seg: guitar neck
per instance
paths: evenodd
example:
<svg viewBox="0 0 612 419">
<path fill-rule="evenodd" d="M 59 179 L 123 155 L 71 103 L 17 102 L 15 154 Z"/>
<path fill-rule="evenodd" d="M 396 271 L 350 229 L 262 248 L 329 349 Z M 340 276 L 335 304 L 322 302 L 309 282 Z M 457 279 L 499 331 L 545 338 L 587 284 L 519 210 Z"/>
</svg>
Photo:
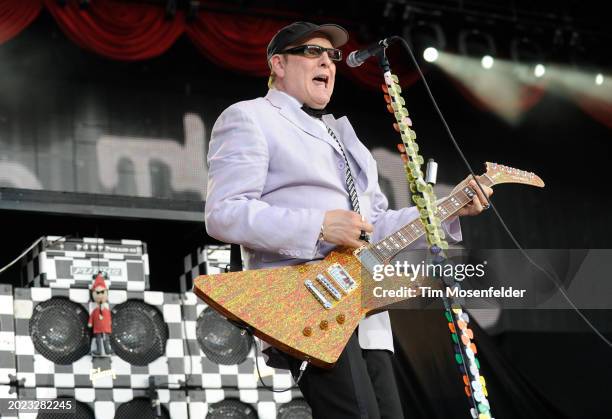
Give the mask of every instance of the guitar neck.
<svg viewBox="0 0 612 419">
<path fill-rule="evenodd" d="M 371 252 L 383 263 L 388 261 L 415 242 L 420 237 L 426 233 L 425 228 L 420 218 L 416 218 L 394 233 L 375 243 L 368 245 L 367 248 Z M 455 215 L 459 210 L 472 201 L 476 191 L 465 185 L 454 193 L 440 202 L 435 213 L 441 219 L 439 220 L 444 221 Z M 484 175 L 477 178 L 482 185 L 491 186 L 495 183 L 488 176 Z"/>
</svg>

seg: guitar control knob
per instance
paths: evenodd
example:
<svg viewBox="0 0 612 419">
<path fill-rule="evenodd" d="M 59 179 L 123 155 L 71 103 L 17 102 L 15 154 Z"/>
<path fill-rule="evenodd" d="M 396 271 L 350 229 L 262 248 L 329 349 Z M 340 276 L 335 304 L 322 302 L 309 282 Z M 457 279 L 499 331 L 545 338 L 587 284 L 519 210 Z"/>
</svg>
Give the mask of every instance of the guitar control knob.
<svg viewBox="0 0 612 419">
<path fill-rule="evenodd" d="M 347 317 L 343 314 L 339 314 L 336 316 L 336 320 L 338 324 L 343 324 L 345 322 L 346 318 Z"/>
<path fill-rule="evenodd" d="M 303 335 L 307 337 L 308 337 L 312 335 L 312 328 L 308 326 L 303 329 Z"/>
<path fill-rule="evenodd" d="M 323 330 L 327 330 L 329 326 L 329 324 L 327 320 L 322 320 L 319 325 L 320 329 Z"/>
</svg>

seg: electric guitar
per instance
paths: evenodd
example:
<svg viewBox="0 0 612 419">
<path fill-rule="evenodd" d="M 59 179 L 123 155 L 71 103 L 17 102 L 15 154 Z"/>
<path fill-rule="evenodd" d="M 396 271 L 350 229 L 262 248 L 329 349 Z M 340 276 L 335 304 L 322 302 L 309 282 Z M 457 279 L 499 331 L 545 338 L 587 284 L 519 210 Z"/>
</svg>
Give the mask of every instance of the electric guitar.
<svg viewBox="0 0 612 419">
<path fill-rule="evenodd" d="M 259 338 L 299 359 L 306 360 L 319 367 L 332 368 L 359 322 L 370 313 L 381 310 L 382 306 L 409 298 L 403 297 L 382 299 L 376 298 L 366 288 L 374 283 L 372 275 L 376 265 L 386 264 L 426 233 L 420 218 L 416 218 L 394 233 L 376 243 L 372 243 L 357 249 L 338 247 L 323 260 L 311 263 L 283 267 L 198 276 L 194 282 L 194 293 L 230 320 L 246 325 Z M 505 166 L 486 162 L 486 173 L 478 177 L 481 184 L 491 187 L 503 183 L 517 183 L 541 187 L 545 184 L 536 174 Z M 442 221 L 451 217 L 474 198 L 476 192 L 463 181 L 454 192 L 439 203 L 436 214 Z M 430 279 L 421 278 L 405 284 L 416 289 Z"/>
</svg>

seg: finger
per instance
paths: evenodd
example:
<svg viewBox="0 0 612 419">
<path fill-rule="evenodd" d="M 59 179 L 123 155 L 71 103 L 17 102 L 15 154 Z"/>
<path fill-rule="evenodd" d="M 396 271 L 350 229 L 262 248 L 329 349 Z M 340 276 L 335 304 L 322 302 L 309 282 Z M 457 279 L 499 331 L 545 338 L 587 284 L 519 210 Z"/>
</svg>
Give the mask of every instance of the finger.
<svg viewBox="0 0 612 419">
<path fill-rule="evenodd" d="M 477 195 L 477 197 L 481 207 L 485 205 L 488 205 L 488 200 L 487 198 L 480 189 L 480 188 L 474 180 L 472 180 L 471 182 L 470 180 L 470 185 L 475 191 Z M 485 187 L 487 186 L 483 186 L 483 191 Z M 473 200 L 476 201 L 476 199 Z"/>
<path fill-rule="evenodd" d="M 372 224 L 368 223 L 369 222 L 365 222 L 362 224 L 361 231 L 369 232 L 367 233 L 372 233 L 374 229 Z"/>
<path fill-rule="evenodd" d="M 474 214 L 478 214 L 483 211 L 483 205 L 481 202 L 480 198 L 478 196 L 474 198 L 472 202 L 472 209 L 471 213 Z"/>
</svg>

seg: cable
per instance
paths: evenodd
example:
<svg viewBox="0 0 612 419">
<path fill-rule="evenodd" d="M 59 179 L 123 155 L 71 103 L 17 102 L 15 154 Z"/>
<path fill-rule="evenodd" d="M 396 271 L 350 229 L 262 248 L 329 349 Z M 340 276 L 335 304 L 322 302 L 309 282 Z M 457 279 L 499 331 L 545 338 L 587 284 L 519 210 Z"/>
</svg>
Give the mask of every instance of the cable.
<svg viewBox="0 0 612 419">
<path fill-rule="evenodd" d="M 257 342 L 254 335 L 250 334 L 253 341 L 253 345 L 255 346 L 255 360 L 254 360 L 259 380 L 262 386 L 270 391 L 277 393 L 282 393 L 294 389 L 299 388 L 297 385 L 301 379 L 309 362 L 305 361 L 301 362 L 299 375 L 295 381 L 295 385 L 285 389 L 281 390 L 277 390 L 272 387 L 265 384 L 261 375 L 258 362 L 259 354 L 259 348 Z"/>
<path fill-rule="evenodd" d="M 12 261 L 0 269 L 0 274 L 9 268 L 21 259 L 40 242 L 46 237 L 44 236 L 43 236 L 39 238 L 16 258 Z M 57 239 L 53 241 L 48 243 L 48 245 L 51 245 L 63 239 L 73 237 L 73 235 L 64 235 L 66 236 L 62 236 Z"/>
<path fill-rule="evenodd" d="M 440 118 L 449 137 L 453 145 L 481 191 L 486 198 L 488 203 L 493 210 L 500 223 L 514 244 L 520 251 L 523 256 L 535 267 L 543 273 L 553 283 L 570 306 L 598 337 L 612 349 L 612 342 L 601 333 L 575 305 L 568 295 L 564 291 L 561 284 L 556 278 L 556 274 L 548 272 L 534 261 L 526 252 L 514 236 L 506 224 L 495 206 L 492 202 L 486 195 L 471 166 L 464 155 L 442 113 L 432 93 L 425 77 L 414 55 L 407 42 L 404 38 L 398 36 L 394 36 L 387 39 L 392 39 L 399 40 L 404 47 L 408 52 L 422 80 L 431 101 L 437 113 Z"/>
</svg>

